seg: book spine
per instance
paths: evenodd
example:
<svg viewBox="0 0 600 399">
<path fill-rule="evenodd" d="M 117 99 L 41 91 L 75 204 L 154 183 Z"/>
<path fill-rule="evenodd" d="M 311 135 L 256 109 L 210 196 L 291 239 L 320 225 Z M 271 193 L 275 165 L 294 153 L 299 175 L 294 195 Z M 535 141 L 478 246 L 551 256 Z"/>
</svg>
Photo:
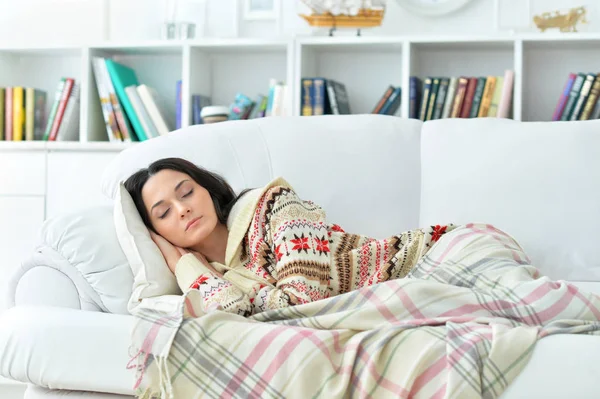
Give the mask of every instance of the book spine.
<svg viewBox="0 0 600 399">
<path fill-rule="evenodd" d="M 449 118 L 451 114 L 457 87 L 458 83 L 458 78 L 452 77 L 448 86 L 448 90 L 446 96 L 444 107 L 441 118 L 444 119 Z"/>
<path fill-rule="evenodd" d="M 563 89 L 557 105 L 555 109 L 552 117 L 552 121 L 559 121 L 565 108 L 571 90 L 574 82 L 577 76 L 576 74 L 570 73 L 566 83 Z"/>
<path fill-rule="evenodd" d="M 277 79 L 273 78 L 272 77 L 269 81 L 269 86 L 268 99 L 266 108 L 265 112 L 265 116 L 271 116 L 274 103 L 275 90 L 278 83 Z"/>
<path fill-rule="evenodd" d="M 379 114 L 381 110 L 384 106 L 387 101 L 392 94 L 395 89 L 394 87 L 390 85 L 386 90 L 383 95 L 380 99 L 371 113 L 374 114 Z"/>
<path fill-rule="evenodd" d="M 329 104 L 332 114 L 337 115 L 341 114 L 340 113 L 339 108 L 337 102 L 336 94 L 333 86 L 331 81 L 329 79 L 326 84 L 327 88 L 327 92 L 329 101 Z"/>
<path fill-rule="evenodd" d="M 595 79 L 586 102 L 583 110 L 580 115 L 579 120 L 588 120 L 592 114 L 597 102 L 598 98 L 600 94 L 600 74 L 598 74 Z"/>
<path fill-rule="evenodd" d="M 314 96 L 313 91 L 313 79 L 309 78 L 303 78 L 302 81 L 302 95 L 301 116 L 309 116 L 313 115 L 313 100 Z"/>
<path fill-rule="evenodd" d="M 34 140 L 35 114 L 35 90 L 32 88 L 26 88 L 25 91 L 25 140 L 30 141 Z"/>
<path fill-rule="evenodd" d="M 4 121 L 5 125 L 5 141 L 12 141 L 13 139 L 13 88 L 7 86 L 5 96 L 5 117 Z"/>
<path fill-rule="evenodd" d="M 23 132 L 25 119 L 24 112 L 24 91 L 23 87 L 14 87 L 13 90 L 13 141 L 23 141 Z"/>
<path fill-rule="evenodd" d="M 595 79 L 595 74 L 588 74 L 583 84 L 577 101 L 570 118 L 571 121 L 575 121 L 578 120 L 586 102 Z"/>
<path fill-rule="evenodd" d="M 57 135 L 57 140 L 64 141 L 76 141 L 78 136 L 79 102 L 80 85 L 75 82 L 71 91 Z"/>
<path fill-rule="evenodd" d="M 474 99 L 475 93 L 477 86 L 478 82 L 477 78 L 472 77 L 468 78 L 468 82 L 464 100 L 463 105 L 460 112 L 460 118 L 469 118 Z"/>
<path fill-rule="evenodd" d="M 5 106 L 6 108 L 5 101 L 5 97 L 6 89 L 4 88 L 0 88 L 0 141 L 5 140 Z"/>
<path fill-rule="evenodd" d="M 586 77 L 584 74 L 578 74 L 573 85 L 566 105 L 560 120 L 562 121 L 566 121 L 570 120 L 572 114 L 578 98 L 580 92 Z"/>
<path fill-rule="evenodd" d="M 178 80 L 176 84 L 176 129 L 181 129 L 182 127 L 182 80 Z"/>
<path fill-rule="evenodd" d="M 477 117 L 486 117 L 488 116 L 494 94 L 495 90 L 496 82 L 496 76 L 488 76 L 486 82 L 483 94 L 481 103 Z"/>
<path fill-rule="evenodd" d="M 99 57 L 94 57 L 92 60 L 92 67 L 94 74 L 99 98 L 104 119 L 108 138 L 110 142 L 117 142 L 121 141 L 121 135 L 110 98 L 102 69 L 105 61 Z"/>
<path fill-rule="evenodd" d="M 56 140 L 61 121 L 64 115 L 64 112 L 74 84 L 74 80 L 71 78 L 66 78 L 65 84 L 56 113 L 52 126 L 50 133 L 49 140 L 52 141 Z"/>
<path fill-rule="evenodd" d="M 314 90 L 314 115 L 325 115 L 325 101 L 326 97 L 325 88 L 325 80 L 321 78 L 315 78 L 313 82 Z"/>
<path fill-rule="evenodd" d="M 424 83 L 422 99 L 421 98 L 420 114 L 419 119 L 423 121 L 427 120 L 426 119 L 427 113 L 427 108 L 429 100 L 430 94 L 432 88 L 433 80 L 433 79 L 429 77 L 425 79 Z"/>
<path fill-rule="evenodd" d="M 467 89 L 468 87 L 469 79 L 461 77 L 458 81 L 454 102 L 450 116 L 452 118 L 456 118 L 460 117 L 460 114 L 463 107 Z"/>
<path fill-rule="evenodd" d="M 414 119 L 418 119 L 419 115 L 418 109 L 419 103 L 419 92 L 421 83 L 419 78 L 414 76 L 410 78 L 409 89 L 409 118 Z"/>
<path fill-rule="evenodd" d="M 394 89 L 393 93 L 389 97 L 381 111 L 380 114 L 390 115 L 394 115 L 398 109 L 400 105 L 401 99 L 401 88 L 399 87 Z"/>
<path fill-rule="evenodd" d="M 439 89 L 440 79 L 438 78 L 433 78 L 432 85 L 429 97 L 427 108 L 426 121 L 428 121 L 432 119 L 433 113 L 434 112 L 437 95 Z"/>
<path fill-rule="evenodd" d="M 497 117 L 502 118 L 509 118 L 512 103 L 512 99 L 514 79 L 514 71 L 510 70 L 505 71 L 503 88 L 501 98 L 498 106 Z"/>
<path fill-rule="evenodd" d="M 435 104 L 435 109 L 432 116 L 432 120 L 441 119 L 446 98 L 449 86 L 450 80 L 449 78 L 441 78 L 440 81 L 439 87 Z"/>
<path fill-rule="evenodd" d="M 475 118 L 477 117 L 482 100 L 485 87 L 487 79 L 485 78 L 477 78 L 477 84 L 471 108 L 469 115 L 469 118 Z"/>
<path fill-rule="evenodd" d="M 34 140 L 42 140 L 45 126 L 45 117 L 47 97 L 47 93 L 42 90 L 35 90 L 35 95 L 34 118 Z"/>
<path fill-rule="evenodd" d="M 107 65 L 106 59 L 98 57 L 100 59 L 101 63 L 100 67 L 103 79 L 103 83 L 105 84 L 115 117 L 119 132 L 118 139 L 127 142 L 135 141 L 136 139 L 135 133 L 129 123 L 124 110 L 121 106 L 113 83 Z"/>
</svg>

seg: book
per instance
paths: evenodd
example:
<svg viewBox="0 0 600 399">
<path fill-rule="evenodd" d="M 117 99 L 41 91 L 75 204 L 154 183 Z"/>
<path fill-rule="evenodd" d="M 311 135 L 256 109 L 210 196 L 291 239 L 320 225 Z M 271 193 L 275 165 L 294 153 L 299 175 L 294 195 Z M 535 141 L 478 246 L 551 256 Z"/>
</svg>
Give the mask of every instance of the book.
<svg viewBox="0 0 600 399">
<path fill-rule="evenodd" d="M 4 114 L 5 134 L 5 141 L 12 141 L 13 137 L 13 110 L 12 112 L 13 104 L 13 94 L 12 96 L 13 91 L 12 87 L 6 87 L 5 92 L 5 110 Z"/>
<path fill-rule="evenodd" d="M 79 115 L 80 107 L 80 83 L 74 83 L 71 91 L 57 135 L 55 140 L 66 141 L 77 141 L 79 137 L 80 119 Z"/>
<path fill-rule="evenodd" d="M 487 80 L 488 79 L 484 77 L 479 77 L 481 78 L 477 78 L 477 83 L 475 91 L 473 98 L 471 109 L 468 118 L 477 118 L 478 114 L 481 104 L 485 87 Z"/>
<path fill-rule="evenodd" d="M 423 88 L 423 94 L 421 99 L 420 114 L 419 119 L 423 121 L 427 120 L 426 119 L 429 100 L 431 90 L 433 82 L 433 80 L 431 77 L 427 77 L 424 81 Z"/>
<path fill-rule="evenodd" d="M 583 110 L 580 115 L 579 120 L 586 120 L 590 119 L 590 117 L 596 105 L 598 98 L 600 94 L 600 74 L 598 74 L 595 79 L 586 102 Z"/>
<path fill-rule="evenodd" d="M 166 135 L 171 131 L 171 127 L 168 121 L 165 101 L 163 101 L 155 89 L 144 84 L 140 84 L 136 89 L 141 100 L 156 130 L 159 135 Z"/>
<path fill-rule="evenodd" d="M 498 113 L 498 109 L 502 94 L 504 82 L 504 76 L 496 76 L 496 82 L 494 91 L 491 104 L 488 113 L 488 117 L 497 117 Z"/>
<path fill-rule="evenodd" d="M 451 118 L 456 118 L 460 117 L 461 111 L 464 104 L 464 100 L 465 98 L 469 80 L 465 77 L 460 77 L 458 80 L 456 92 L 452 108 L 452 111 L 450 115 Z"/>
<path fill-rule="evenodd" d="M 92 66 L 101 107 L 104 119 L 108 138 L 110 142 L 118 142 L 122 141 L 122 135 L 118 124 L 116 114 L 111 99 L 108 88 L 108 84 L 106 81 L 106 74 L 104 70 L 106 68 L 104 59 L 100 57 L 93 57 L 92 62 Z"/>
<path fill-rule="evenodd" d="M 313 89 L 313 78 L 303 78 L 301 88 L 302 92 L 301 115 L 304 116 L 309 116 L 313 115 L 313 100 L 314 96 Z"/>
<path fill-rule="evenodd" d="M 25 103 L 24 88 L 18 86 L 13 88 L 13 141 L 23 141 L 24 137 L 25 123 Z"/>
<path fill-rule="evenodd" d="M 176 102 L 175 106 L 176 110 L 175 127 L 177 129 L 181 129 L 182 127 L 182 80 L 178 80 L 176 83 Z"/>
<path fill-rule="evenodd" d="M 6 104 L 5 106 L 5 97 L 6 89 L 4 88 L 0 88 L 0 141 L 5 139 L 5 118 L 4 116 Z"/>
<path fill-rule="evenodd" d="M 432 84 L 429 96 L 427 108 L 426 121 L 431 120 L 432 118 L 435 106 L 437 95 L 438 89 L 439 91 L 440 79 L 438 78 L 433 78 L 432 80 Z"/>
<path fill-rule="evenodd" d="M 314 78 L 313 81 L 314 96 L 313 111 L 313 115 L 323 115 L 327 113 L 327 109 L 328 102 L 326 89 L 325 82 L 325 78 Z"/>
<path fill-rule="evenodd" d="M 492 101 L 492 98 L 494 94 L 496 83 L 496 76 L 487 76 L 486 81 L 477 117 L 486 117 L 488 116 Z"/>
<path fill-rule="evenodd" d="M 564 87 L 561 95 L 555 109 L 552 117 L 552 121 L 558 121 L 560 120 L 566 105 L 571 90 L 574 82 L 577 76 L 576 74 L 570 73 L 568 77 Z"/>
<path fill-rule="evenodd" d="M 25 136 L 27 141 L 38 140 L 42 137 L 43 131 L 44 116 L 46 101 L 46 92 L 38 89 L 30 88 L 25 88 Z"/>
<path fill-rule="evenodd" d="M 379 114 L 391 115 L 395 115 L 401 103 L 401 87 L 396 87 L 384 105 Z"/>
<path fill-rule="evenodd" d="M 235 97 L 234 102 L 230 105 L 229 120 L 238 120 L 243 119 L 243 115 L 244 115 L 248 107 L 250 107 L 253 102 L 249 97 L 242 93 L 238 92 Z"/>
<path fill-rule="evenodd" d="M 139 82 L 134 70 L 111 59 L 105 59 L 105 63 L 119 101 L 125 111 L 125 113 L 132 126 L 136 136 L 139 141 L 146 141 L 149 137 L 146 133 L 138 116 L 125 90 L 126 87 L 133 86 L 138 86 Z"/>
<path fill-rule="evenodd" d="M 273 95 L 271 107 L 271 111 L 270 116 L 285 116 L 285 109 L 284 105 L 286 100 L 287 95 L 287 85 L 282 82 L 278 82 L 273 88 Z M 325 92 L 324 87 L 322 92 Z M 322 101 L 325 103 L 325 99 Z"/>
<path fill-rule="evenodd" d="M 419 119 L 419 108 L 422 82 L 417 76 L 411 76 L 409 84 L 409 118 L 415 119 Z"/>
<path fill-rule="evenodd" d="M 477 88 L 478 83 L 478 79 L 474 77 L 468 78 L 468 80 L 463 103 L 460 113 L 460 118 L 469 118 L 470 116 L 473 103 L 475 96 L 475 92 Z"/>
<path fill-rule="evenodd" d="M 371 113 L 374 114 L 379 114 L 381 110 L 387 101 L 388 99 L 392 94 L 395 89 L 392 85 L 389 85 L 387 89 L 385 91 L 383 95 L 377 103 Z"/>
<path fill-rule="evenodd" d="M 449 118 L 451 114 L 454 100 L 458 84 L 458 78 L 452 76 L 449 83 L 445 101 L 443 111 L 441 117 L 442 119 Z"/>
<path fill-rule="evenodd" d="M 55 116 L 53 120 L 48 140 L 53 141 L 57 140 L 58 133 L 66 108 L 72 90 L 75 83 L 74 79 L 70 78 L 66 78 L 64 85 L 59 101 Z"/>
<path fill-rule="evenodd" d="M 503 88 L 501 96 L 498 107 L 497 117 L 502 118 L 509 118 L 511 114 L 514 77 L 514 70 L 506 70 L 504 75 L 503 84 Z"/>
<path fill-rule="evenodd" d="M 574 121 L 578 120 L 581 113 L 588 98 L 593 84 L 596 77 L 596 74 L 587 74 L 585 79 L 583 83 L 578 97 L 570 117 L 569 120 Z"/>
<path fill-rule="evenodd" d="M 273 103 L 274 99 L 276 86 L 280 83 L 279 82 L 276 78 L 271 78 L 269 81 L 269 85 L 268 98 L 265 116 L 271 116 L 272 114 Z"/>
<path fill-rule="evenodd" d="M 578 73 L 576 78 L 574 82 L 572 87 L 560 120 L 562 121 L 566 121 L 570 120 L 572 114 L 578 98 L 582 87 L 586 77 L 586 75 L 582 73 Z"/>
<path fill-rule="evenodd" d="M 441 78 L 440 81 L 438 91 L 436 98 L 434 111 L 432 116 L 432 120 L 441 119 L 443 114 L 443 111 L 448 90 L 450 82 L 450 78 Z"/>
<path fill-rule="evenodd" d="M 147 140 L 159 136 L 159 133 L 151 119 L 149 114 L 142 101 L 137 90 L 137 85 L 132 85 L 125 87 L 125 92 L 132 107 L 141 125 L 145 135 Z"/>
<path fill-rule="evenodd" d="M 342 115 L 351 114 L 351 112 L 348 95 L 344 84 L 337 81 L 331 79 L 327 79 L 326 83 L 327 87 L 327 92 L 329 100 L 329 107 L 332 113 Z"/>
</svg>

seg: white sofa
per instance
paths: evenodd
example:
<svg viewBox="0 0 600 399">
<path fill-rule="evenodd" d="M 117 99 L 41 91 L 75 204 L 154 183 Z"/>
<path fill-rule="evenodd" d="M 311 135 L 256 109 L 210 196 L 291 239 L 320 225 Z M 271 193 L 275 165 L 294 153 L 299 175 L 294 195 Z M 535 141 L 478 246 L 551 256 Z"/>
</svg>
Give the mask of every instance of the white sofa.
<svg viewBox="0 0 600 399">
<path fill-rule="evenodd" d="M 574 282 L 587 289 L 600 293 L 600 232 L 600 121 L 540 123 L 523 123 L 499 119 L 451 119 L 424 123 L 382 115 L 271 118 L 192 127 L 134 146 L 122 152 L 107 169 L 101 182 L 104 193 L 113 198 L 118 182 L 158 158 L 178 155 L 223 174 L 236 190 L 263 185 L 277 175 L 285 177 L 302 197 L 309 198 L 326 208 L 329 219 L 343 226 L 346 230 L 381 237 L 432 223 L 481 221 L 494 224 L 517 238 L 544 274 Z M 14 306 L 0 318 L 0 375 L 30 384 L 25 398 L 83 397 L 122 398 L 133 396 L 133 371 L 127 369 L 133 316 L 125 314 L 133 278 L 115 235 L 111 208 L 97 207 L 46 221 L 38 248 L 13 277 L 9 301 Z M 600 337 L 559 335 L 545 338 L 538 343 L 527 367 L 501 397 L 506 398 L 597 397 L 600 390 Z"/>
</svg>

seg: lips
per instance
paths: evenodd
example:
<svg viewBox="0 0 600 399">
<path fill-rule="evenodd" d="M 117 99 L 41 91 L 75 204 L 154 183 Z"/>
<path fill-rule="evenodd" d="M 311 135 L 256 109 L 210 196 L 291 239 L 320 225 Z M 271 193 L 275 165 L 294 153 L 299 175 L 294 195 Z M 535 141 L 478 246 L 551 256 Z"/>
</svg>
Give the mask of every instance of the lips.
<svg viewBox="0 0 600 399">
<path fill-rule="evenodd" d="M 196 217 L 198 218 L 195 218 L 189 221 L 186 226 L 186 231 L 196 222 L 202 218 L 200 217 Z"/>
</svg>

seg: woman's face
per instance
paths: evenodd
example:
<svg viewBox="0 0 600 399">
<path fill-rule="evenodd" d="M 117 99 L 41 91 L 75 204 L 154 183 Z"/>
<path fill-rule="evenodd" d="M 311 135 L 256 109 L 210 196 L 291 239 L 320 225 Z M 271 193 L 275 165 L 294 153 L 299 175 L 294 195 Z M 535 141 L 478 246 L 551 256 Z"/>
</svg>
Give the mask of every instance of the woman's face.
<svg viewBox="0 0 600 399">
<path fill-rule="evenodd" d="M 212 233 L 219 222 L 216 213 L 212 199 L 208 191 L 197 183 L 187 174 L 173 170 L 165 169 L 150 177 L 142 189 L 142 198 L 152 224 L 158 233 L 174 245 L 185 248 L 189 248 L 201 242 Z"/>
</svg>

